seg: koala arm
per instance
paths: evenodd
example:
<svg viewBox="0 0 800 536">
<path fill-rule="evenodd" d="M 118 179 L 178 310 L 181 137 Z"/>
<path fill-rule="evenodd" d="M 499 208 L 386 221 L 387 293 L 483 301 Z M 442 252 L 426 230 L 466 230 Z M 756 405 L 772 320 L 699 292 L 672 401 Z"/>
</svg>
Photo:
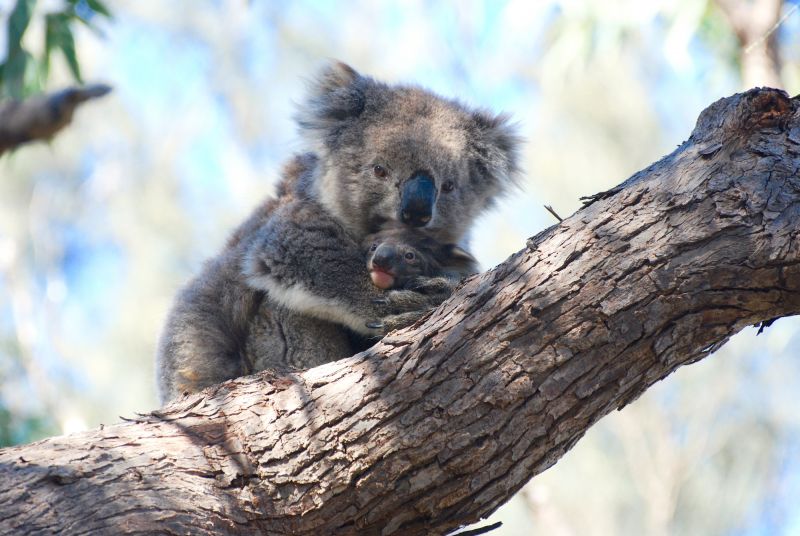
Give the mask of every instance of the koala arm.
<svg viewBox="0 0 800 536">
<path fill-rule="evenodd" d="M 244 258 L 242 269 L 249 284 L 255 288 L 268 291 L 270 298 L 295 311 L 345 326 L 362 335 L 373 336 L 408 324 L 441 302 L 446 296 L 406 290 L 383 291 L 372 284 L 365 266 L 365 257 L 361 245 L 351 238 L 341 225 L 318 204 L 310 200 L 294 200 L 280 207 L 257 233 Z"/>
</svg>

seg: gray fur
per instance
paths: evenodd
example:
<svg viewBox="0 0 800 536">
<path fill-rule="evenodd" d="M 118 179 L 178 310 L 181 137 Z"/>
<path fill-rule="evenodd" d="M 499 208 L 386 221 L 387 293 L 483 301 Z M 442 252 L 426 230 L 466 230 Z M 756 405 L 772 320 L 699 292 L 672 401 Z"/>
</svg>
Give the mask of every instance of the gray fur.
<svg viewBox="0 0 800 536">
<path fill-rule="evenodd" d="M 398 218 L 399 184 L 420 169 L 433 174 L 439 194 L 432 220 L 424 229 L 434 238 L 443 243 L 458 243 L 478 215 L 492 205 L 494 199 L 512 185 L 517 175 L 517 148 L 519 140 L 507 117 L 470 109 L 455 101 L 436 96 L 425 90 L 411 86 L 390 86 L 361 75 L 344 64 L 335 64 L 323 72 L 312 88 L 310 101 L 297 116 L 301 130 L 320 159 L 319 179 L 316 183 L 315 198 L 355 236 L 363 236 Z M 375 165 L 382 165 L 389 173 L 385 178 L 374 177 L 372 170 Z M 453 181 L 455 188 L 447 193 L 441 187 L 448 181 Z"/>
<path fill-rule="evenodd" d="M 431 221 L 424 228 L 425 235 L 441 243 L 457 243 L 464 237 L 471 223 L 515 177 L 517 139 L 505 118 L 473 110 L 415 87 L 389 86 L 360 75 L 344 64 L 335 64 L 326 69 L 310 89 L 310 97 L 298 115 L 298 122 L 313 152 L 296 157 L 286 166 L 276 199 L 266 200 L 233 234 L 223 251 L 205 265 L 201 273 L 179 293 L 161 338 L 156 362 L 161 402 L 230 378 L 269 368 L 309 367 L 344 357 L 363 347 L 360 341 L 373 339 L 389 330 L 407 325 L 449 296 L 457 278 L 418 276 L 410 287 L 382 290 L 372 284 L 365 265 L 364 241 L 368 234 L 398 225 L 401 183 L 422 169 L 434 180 L 437 192 Z M 389 172 L 383 178 L 374 172 L 377 164 Z"/>
<path fill-rule="evenodd" d="M 401 227 L 394 229 L 388 229 L 368 236 L 365 242 L 368 272 L 372 272 L 375 267 L 372 262 L 378 258 L 382 259 L 394 280 L 391 288 L 399 288 L 414 289 L 421 279 L 444 277 L 450 284 L 460 282 L 463 278 L 478 272 L 478 261 L 469 253 L 456 244 L 443 244 L 431 238 L 423 231 Z"/>
<path fill-rule="evenodd" d="M 478 272 L 478 263 L 472 255 L 456 244 L 442 244 L 431 238 L 421 230 L 402 228 L 384 230 L 367 237 L 366 241 L 367 269 L 371 276 L 376 271 L 386 272 L 393 277 L 388 288 L 395 289 L 401 288 L 433 296 L 448 297 L 454 287 L 466 277 Z M 428 312 L 423 310 L 399 314 L 392 319 L 397 326 L 411 325 Z"/>
</svg>

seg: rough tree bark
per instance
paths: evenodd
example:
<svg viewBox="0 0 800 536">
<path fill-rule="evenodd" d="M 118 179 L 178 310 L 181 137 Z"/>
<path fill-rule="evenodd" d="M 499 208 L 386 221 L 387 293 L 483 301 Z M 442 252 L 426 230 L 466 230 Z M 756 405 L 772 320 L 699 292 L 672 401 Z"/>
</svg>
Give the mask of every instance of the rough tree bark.
<svg viewBox="0 0 800 536">
<path fill-rule="evenodd" d="M 22 144 L 39 140 L 48 140 L 70 123 L 76 108 L 86 101 L 104 96 L 112 90 L 109 85 L 97 84 L 84 87 L 75 87 L 49 94 L 32 97 L 25 100 L 8 100 L 0 102 L 0 155 Z"/>
<path fill-rule="evenodd" d="M 719 100 L 702 113 L 691 138 L 667 156 L 614 189 L 594 197 L 584 209 L 528 241 L 527 247 L 493 270 L 472 278 L 421 324 L 389 335 L 366 353 L 300 373 L 280 376 L 265 373 L 228 382 L 131 422 L 3 450 L 0 457 L 0 531 L 37 533 L 314 534 L 440 534 L 491 513 L 532 477 L 554 464 L 602 415 L 622 407 L 679 366 L 707 357 L 742 327 L 800 311 L 800 102 L 779 91 L 762 89 Z"/>
</svg>

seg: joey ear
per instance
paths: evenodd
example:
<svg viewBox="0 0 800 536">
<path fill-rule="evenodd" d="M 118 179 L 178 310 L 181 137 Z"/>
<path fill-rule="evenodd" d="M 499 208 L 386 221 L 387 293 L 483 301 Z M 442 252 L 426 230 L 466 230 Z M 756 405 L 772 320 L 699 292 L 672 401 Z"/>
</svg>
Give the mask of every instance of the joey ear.
<svg viewBox="0 0 800 536">
<path fill-rule="evenodd" d="M 347 64 L 340 62 L 334 62 L 324 68 L 310 84 L 308 97 L 305 102 L 300 104 L 296 119 L 301 128 L 313 137 L 324 139 L 328 131 L 335 129 L 341 121 L 360 115 L 365 105 L 365 97 L 364 90 L 368 79 L 362 76 Z"/>
<path fill-rule="evenodd" d="M 475 111 L 473 115 L 475 134 L 472 146 L 477 173 L 472 176 L 473 181 L 480 182 L 487 188 L 491 195 L 505 191 L 509 186 L 517 185 L 519 173 L 519 147 L 522 141 L 517 131 L 517 126 L 511 122 L 510 117 L 504 114 L 495 115 L 484 111 Z"/>
<path fill-rule="evenodd" d="M 446 265 L 458 269 L 465 269 L 477 271 L 478 262 L 469 252 L 457 245 L 453 244 L 443 245 L 444 255 L 448 259 Z"/>
</svg>

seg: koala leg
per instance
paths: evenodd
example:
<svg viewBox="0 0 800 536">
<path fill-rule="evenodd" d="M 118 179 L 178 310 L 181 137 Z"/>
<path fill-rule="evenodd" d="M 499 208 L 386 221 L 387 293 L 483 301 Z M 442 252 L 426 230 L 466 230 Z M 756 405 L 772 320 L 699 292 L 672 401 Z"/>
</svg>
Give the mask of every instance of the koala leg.
<svg viewBox="0 0 800 536">
<path fill-rule="evenodd" d="M 239 265 L 238 257 L 231 253 L 221 256 L 208 263 L 202 272 L 181 290 L 170 312 L 159 342 L 156 363 L 160 401 L 164 403 L 186 392 L 193 393 L 213 384 L 250 373 L 252 366 L 242 357 L 241 348 L 247 332 L 249 320 L 255 315 L 263 295 L 248 286 L 241 277 L 237 277 Z"/>
</svg>

